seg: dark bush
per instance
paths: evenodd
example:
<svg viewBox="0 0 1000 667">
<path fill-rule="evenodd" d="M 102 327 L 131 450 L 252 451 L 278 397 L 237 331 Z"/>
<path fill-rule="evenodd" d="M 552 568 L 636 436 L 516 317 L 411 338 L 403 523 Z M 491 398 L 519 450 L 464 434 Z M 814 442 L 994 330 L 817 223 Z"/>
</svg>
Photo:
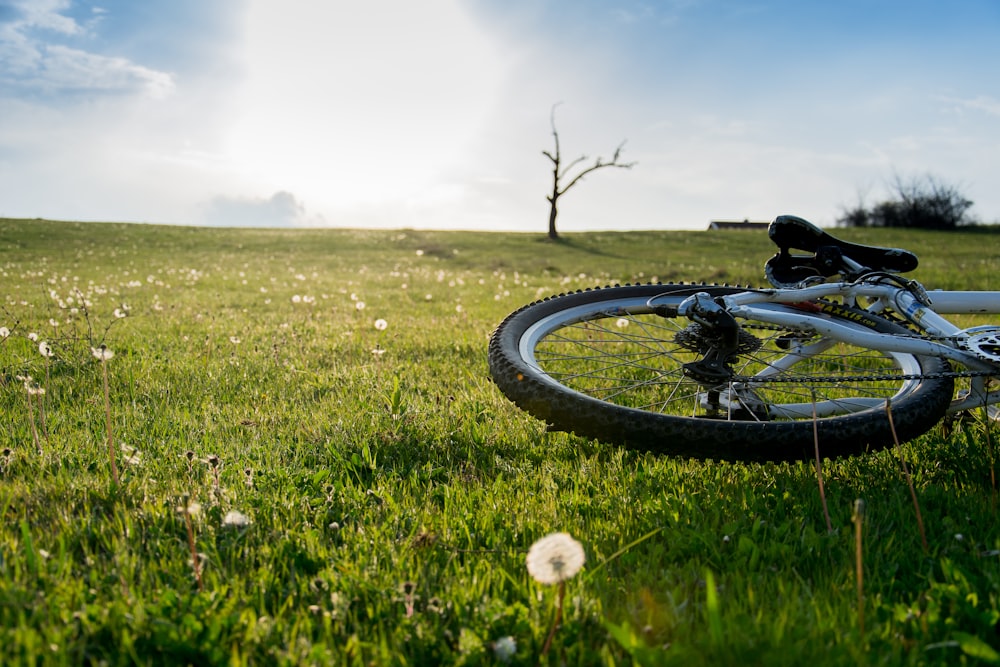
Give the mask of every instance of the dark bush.
<svg viewBox="0 0 1000 667">
<path fill-rule="evenodd" d="M 844 212 L 837 220 L 838 226 L 853 227 L 899 227 L 947 230 L 976 223 L 967 216 L 973 202 L 965 198 L 957 188 L 942 183 L 932 177 L 904 182 L 897 177 L 893 185 L 894 198 L 876 204 L 869 208 L 861 204 Z"/>
</svg>

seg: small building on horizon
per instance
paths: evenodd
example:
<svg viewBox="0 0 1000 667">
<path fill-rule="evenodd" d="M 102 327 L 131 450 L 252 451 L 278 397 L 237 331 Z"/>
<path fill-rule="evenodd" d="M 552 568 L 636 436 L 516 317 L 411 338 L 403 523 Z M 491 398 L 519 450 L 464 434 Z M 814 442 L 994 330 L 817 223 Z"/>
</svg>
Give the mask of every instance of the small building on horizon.
<svg viewBox="0 0 1000 667">
<path fill-rule="evenodd" d="M 729 230 L 733 229 L 742 230 L 767 229 L 770 224 L 770 221 L 750 221 L 748 218 L 741 221 L 712 220 L 709 225 L 708 230 Z"/>
</svg>

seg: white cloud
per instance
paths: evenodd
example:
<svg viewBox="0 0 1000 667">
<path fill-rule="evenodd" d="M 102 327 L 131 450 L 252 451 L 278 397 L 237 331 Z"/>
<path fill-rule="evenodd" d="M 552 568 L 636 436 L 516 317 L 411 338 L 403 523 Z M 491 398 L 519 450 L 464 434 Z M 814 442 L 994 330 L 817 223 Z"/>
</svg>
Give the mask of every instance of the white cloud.
<svg viewBox="0 0 1000 667">
<path fill-rule="evenodd" d="M 284 191 L 275 192 L 270 198 L 253 198 L 217 196 L 211 200 L 203 217 L 205 224 L 216 226 L 266 227 L 285 227 L 304 226 L 309 222 L 304 205 L 291 193 Z"/>
<path fill-rule="evenodd" d="M 28 29 L 39 29 L 51 31 L 66 35 L 74 35 L 79 34 L 84 30 L 74 19 L 63 14 L 71 5 L 70 0 L 12 0 L 9 4 L 18 16 L 11 24 L 19 33 Z"/>
<path fill-rule="evenodd" d="M 29 86 L 49 92 L 74 92 L 78 91 L 93 92 L 137 92 L 154 99 L 162 99 L 171 93 L 175 86 L 173 77 L 170 73 L 161 72 L 135 64 L 123 58 L 104 56 L 60 45 L 43 46 L 38 65 Z"/>
<path fill-rule="evenodd" d="M 22 0 L 11 4 L 12 19 L 0 25 L 0 87 L 51 95 L 66 93 L 140 93 L 155 99 L 163 98 L 175 88 L 173 75 L 136 64 L 122 57 L 104 55 L 59 43 L 57 39 L 83 36 L 87 34 L 87 28 L 63 13 L 71 7 L 69 0 Z"/>
<path fill-rule="evenodd" d="M 954 108 L 961 110 L 969 109 L 982 112 L 992 116 L 1000 116 L 1000 100 L 986 95 L 980 95 L 975 97 L 962 99 L 958 98 L 943 97 L 939 100 L 954 106 Z"/>
</svg>

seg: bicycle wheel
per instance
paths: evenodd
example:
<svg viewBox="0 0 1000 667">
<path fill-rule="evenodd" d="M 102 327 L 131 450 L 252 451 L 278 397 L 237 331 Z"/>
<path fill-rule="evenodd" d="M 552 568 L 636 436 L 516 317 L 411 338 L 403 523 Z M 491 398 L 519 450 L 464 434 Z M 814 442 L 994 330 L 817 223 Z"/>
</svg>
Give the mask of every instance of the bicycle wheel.
<svg viewBox="0 0 1000 667">
<path fill-rule="evenodd" d="M 884 352 L 825 339 L 806 330 L 785 328 L 759 321 L 741 320 L 740 348 L 730 365 L 732 377 L 715 387 L 693 378 L 689 366 L 705 356 L 708 332 L 687 318 L 665 315 L 661 306 L 675 306 L 692 294 L 703 291 L 715 296 L 746 291 L 736 287 L 681 284 L 649 284 L 608 287 L 561 295 L 526 306 L 507 317 L 494 332 L 489 343 L 489 369 L 500 390 L 520 408 L 559 430 L 647 451 L 705 459 L 740 460 L 792 460 L 813 458 L 817 441 L 822 457 L 846 456 L 890 445 L 894 440 L 885 407 L 889 399 L 897 437 L 904 442 L 930 429 L 942 416 L 952 397 L 953 381 L 946 363 L 939 358 Z M 901 326 L 849 306 L 839 306 L 826 313 L 810 311 L 809 316 L 836 320 L 849 326 L 889 333 L 908 333 Z M 774 304 L 772 308 L 802 314 L 802 309 Z"/>
</svg>

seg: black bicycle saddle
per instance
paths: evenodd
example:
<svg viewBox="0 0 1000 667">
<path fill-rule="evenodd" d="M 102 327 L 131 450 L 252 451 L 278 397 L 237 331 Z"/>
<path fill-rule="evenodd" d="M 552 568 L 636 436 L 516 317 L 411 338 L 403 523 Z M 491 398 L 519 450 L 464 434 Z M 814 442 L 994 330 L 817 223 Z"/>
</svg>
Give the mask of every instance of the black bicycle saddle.
<svg viewBox="0 0 1000 667">
<path fill-rule="evenodd" d="M 862 245 L 842 241 L 802 218 L 789 215 L 780 215 L 770 224 L 768 230 L 769 237 L 779 248 L 779 252 L 769 259 L 765 266 L 765 274 L 770 283 L 778 287 L 791 287 L 811 278 L 820 277 L 825 279 L 845 272 L 846 265 L 842 258 L 847 258 L 871 271 L 900 273 L 914 270 L 918 264 L 918 256 L 906 250 Z M 813 253 L 809 255 L 790 254 L 791 249 Z"/>
</svg>

